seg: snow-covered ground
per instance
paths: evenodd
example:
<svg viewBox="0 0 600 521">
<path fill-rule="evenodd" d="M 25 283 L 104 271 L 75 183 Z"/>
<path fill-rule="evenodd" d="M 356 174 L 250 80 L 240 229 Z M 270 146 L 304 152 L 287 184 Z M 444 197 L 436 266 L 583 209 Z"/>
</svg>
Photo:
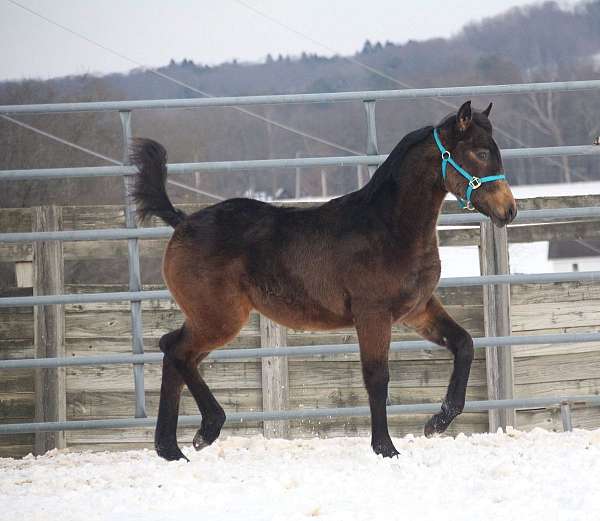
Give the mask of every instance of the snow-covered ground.
<svg viewBox="0 0 600 521">
<path fill-rule="evenodd" d="M 398 520 L 408 521 L 445 519 L 465 521 L 595 521 L 600 519 L 600 430 L 552 433 L 537 429 L 527 433 L 509 430 L 508 434 L 487 434 L 429 439 L 410 436 L 394 441 L 401 454 L 397 459 L 385 460 L 373 455 L 366 438 L 311 439 L 290 441 L 232 437 L 220 441 L 198 454 L 190 447 L 183 449 L 192 461 L 166 463 L 149 450 L 102 453 L 53 452 L 38 458 L 31 456 L 21 460 L 0 459 L 0 520 L 96 521 L 221 520 L 233 521 L 321 519 L 325 521 Z"/>
</svg>

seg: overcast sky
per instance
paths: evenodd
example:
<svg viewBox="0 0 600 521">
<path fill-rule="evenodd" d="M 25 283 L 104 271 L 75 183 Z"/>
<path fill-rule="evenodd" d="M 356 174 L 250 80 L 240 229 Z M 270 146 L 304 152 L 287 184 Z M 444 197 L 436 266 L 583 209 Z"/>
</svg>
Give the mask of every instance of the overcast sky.
<svg viewBox="0 0 600 521">
<path fill-rule="evenodd" d="M 529 1 L 499 0 L 472 1 L 422 0 L 408 1 L 392 0 L 80 0 L 14 0 L 30 9 L 134 60 L 147 66 L 162 66 L 172 59 L 192 58 L 193 62 L 212 65 L 235 58 L 241 61 L 263 61 L 267 53 L 298 55 L 303 51 L 328 55 L 333 53 L 350 54 L 361 48 L 364 40 L 401 43 L 411 39 L 421 40 L 437 36 L 449 36 L 458 32 L 465 23 L 500 13 L 514 6 L 537 3 Z M 18 7 L 7 0 L 0 0 L 0 79 L 43 78 L 73 74 L 118 72 L 130 70 L 134 65 Z M 271 17 L 303 34 L 297 34 L 266 17 Z"/>
</svg>

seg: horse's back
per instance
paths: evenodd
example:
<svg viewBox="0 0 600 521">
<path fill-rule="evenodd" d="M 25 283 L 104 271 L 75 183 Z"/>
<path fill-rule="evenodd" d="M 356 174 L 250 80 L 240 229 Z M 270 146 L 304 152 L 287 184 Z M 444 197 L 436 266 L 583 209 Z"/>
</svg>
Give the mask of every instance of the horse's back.
<svg viewBox="0 0 600 521">
<path fill-rule="evenodd" d="M 351 325 L 338 262 L 339 253 L 331 242 L 333 231 L 327 209 L 280 207 L 248 199 L 232 199 L 207 208 L 187 217 L 176 229 L 166 251 L 163 268 L 165 280 L 173 293 L 177 291 L 189 294 L 188 299 L 196 292 L 201 292 L 208 298 L 215 295 L 238 295 L 264 314 L 286 325 L 298 327 L 308 325 L 315 329 L 326 329 Z"/>
</svg>

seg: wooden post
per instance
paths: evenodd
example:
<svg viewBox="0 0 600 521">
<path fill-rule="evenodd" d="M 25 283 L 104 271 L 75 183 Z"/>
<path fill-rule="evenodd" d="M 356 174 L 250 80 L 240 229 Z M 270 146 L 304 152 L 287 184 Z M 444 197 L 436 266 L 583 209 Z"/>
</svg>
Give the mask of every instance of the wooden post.
<svg viewBox="0 0 600 521">
<path fill-rule="evenodd" d="M 511 347 L 488 346 L 486 350 L 486 363 L 488 396 L 489 400 L 506 399 L 512 399 L 514 395 L 513 356 Z M 509 262 L 507 232 L 507 228 L 497 228 L 491 222 L 487 221 L 481 224 L 480 265 L 482 275 L 509 274 Z M 511 336 L 510 301 L 510 287 L 507 283 L 499 285 L 483 285 L 485 336 Z M 516 427 L 516 418 L 514 409 L 489 410 L 489 432 L 495 432 L 500 426 L 505 430 L 508 425 Z"/>
<path fill-rule="evenodd" d="M 262 383 L 263 411 L 279 411 L 288 409 L 288 362 L 287 357 L 262 357 Z M 287 329 L 261 315 L 260 319 L 261 347 L 284 347 L 287 343 Z M 264 436 L 268 438 L 287 438 L 289 434 L 289 421 L 265 421 L 263 424 Z"/>
<path fill-rule="evenodd" d="M 62 243 L 58 241 L 33 242 L 33 295 L 64 294 L 64 267 Z M 66 421 L 66 399 L 65 368 L 55 369 L 37 369 L 35 377 L 35 422 Z M 65 357 L 64 332 L 64 307 L 60 305 L 34 306 L 34 341 L 36 358 Z M 61 209 L 55 206 L 34 208 L 33 225 L 33 232 L 56 231 L 61 228 Z M 64 432 L 36 432 L 34 450 L 37 456 L 55 448 L 62 448 L 66 446 Z"/>
</svg>

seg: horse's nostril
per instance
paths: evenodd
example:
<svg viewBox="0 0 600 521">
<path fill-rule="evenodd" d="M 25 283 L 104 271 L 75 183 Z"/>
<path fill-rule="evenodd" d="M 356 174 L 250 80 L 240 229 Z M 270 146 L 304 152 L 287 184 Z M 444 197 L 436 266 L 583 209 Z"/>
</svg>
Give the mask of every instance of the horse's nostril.
<svg viewBox="0 0 600 521">
<path fill-rule="evenodd" d="M 509 223 L 510 221 L 511 223 L 514 219 L 516 215 L 516 208 L 515 206 L 511 206 L 508 211 L 508 215 L 507 215 Z"/>
</svg>

